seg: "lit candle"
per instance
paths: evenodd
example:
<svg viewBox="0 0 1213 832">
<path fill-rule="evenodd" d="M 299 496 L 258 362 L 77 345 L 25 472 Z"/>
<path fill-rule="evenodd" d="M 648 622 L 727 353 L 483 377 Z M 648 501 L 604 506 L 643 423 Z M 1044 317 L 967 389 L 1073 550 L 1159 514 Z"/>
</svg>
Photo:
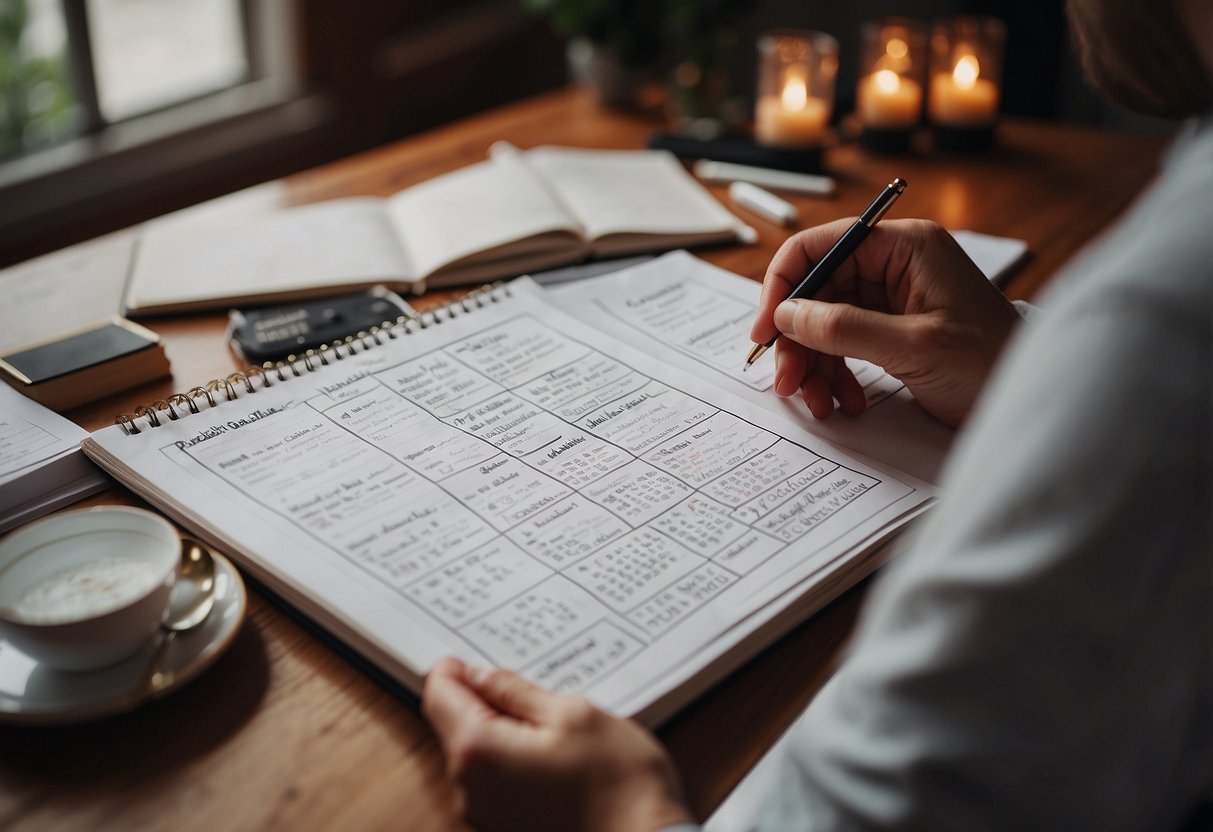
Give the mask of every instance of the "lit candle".
<svg viewBox="0 0 1213 832">
<path fill-rule="evenodd" d="M 755 113 L 755 138 L 760 144 L 782 147 L 800 147 L 821 144 L 830 115 L 830 105 L 826 100 L 808 95 L 807 76 L 803 67 L 791 66 L 786 71 L 782 90 L 778 96 L 770 95 L 759 98 Z"/>
<path fill-rule="evenodd" d="M 909 69 L 910 57 L 909 45 L 904 38 L 895 36 L 888 36 L 885 45 L 885 53 L 877 63 L 877 68 L 886 68 L 902 74 Z"/>
<path fill-rule="evenodd" d="M 862 125 L 883 129 L 906 129 L 914 127 L 918 122 L 922 98 L 922 89 L 920 84 L 909 78 L 904 78 L 891 69 L 879 69 L 861 81 L 858 92 L 858 111 Z"/>
<path fill-rule="evenodd" d="M 939 72 L 932 77 L 928 106 L 931 120 L 937 124 L 960 127 L 987 127 L 993 125 L 997 116 L 999 89 L 994 81 L 980 77 L 980 66 L 976 57 L 972 55 L 965 55 L 957 61 L 951 73 Z"/>
</svg>

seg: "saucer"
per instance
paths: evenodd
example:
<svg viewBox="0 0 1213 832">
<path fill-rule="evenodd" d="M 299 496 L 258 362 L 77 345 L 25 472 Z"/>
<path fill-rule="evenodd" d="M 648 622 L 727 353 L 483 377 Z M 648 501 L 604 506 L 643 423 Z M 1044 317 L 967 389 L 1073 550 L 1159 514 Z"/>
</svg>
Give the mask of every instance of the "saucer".
<svg viewBox="0 0 1213 832">
<path fill-rule="evenodd" d="M 233 642 L 246 612 L 247 596 L 243 581 L 230 561 L 207 547 L 215 563 L 215 604 L 205 621 L 194 629 L 175 634 L 160 657 L 161 667 L 170 681 L 153 692 L 148 684 L 151 667 L 167 634 L 161 631 L 131 656 L 115 665 L 88 672 L 68 672 L 51 669 L 24 654 L 6 640 L 0 638 L 0 723 L 21 724 L 65 724 L 85 721 L 129 711 L 146 701 L 158 698 L 190 681 L 214 662 Z"/>
</svg>

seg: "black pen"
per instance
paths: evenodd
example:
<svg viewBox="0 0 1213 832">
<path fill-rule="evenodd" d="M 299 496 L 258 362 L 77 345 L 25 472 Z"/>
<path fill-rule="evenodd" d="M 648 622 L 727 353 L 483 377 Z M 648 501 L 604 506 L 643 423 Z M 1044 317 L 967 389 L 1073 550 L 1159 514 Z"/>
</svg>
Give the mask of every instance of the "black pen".
<svg viewBox="0 0 1213 832">
<path fill-rule="evenodd" d="M 898 178 L 893 180 L 850 227 L 791 293 L 788 299 L 807 299 L 813 297 L 829 279 L 840 265 L 851 255 L 908 186 L 905 180 Z M 766 344 L 754 344 L 746 360 L 745 370 L 773 345 L 777 339 L 778 335 Z"/>
</svg>

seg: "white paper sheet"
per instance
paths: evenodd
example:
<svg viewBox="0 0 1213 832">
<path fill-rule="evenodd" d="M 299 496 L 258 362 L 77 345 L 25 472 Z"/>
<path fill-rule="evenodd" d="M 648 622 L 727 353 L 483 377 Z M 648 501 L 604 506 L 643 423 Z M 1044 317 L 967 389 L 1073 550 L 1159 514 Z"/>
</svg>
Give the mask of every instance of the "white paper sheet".
<svg viewBox="0 0 1213 832">
<path fill-rule="evenodd" d="M 96 491 L 105 486 L 107 480 L 80 454 L 79 443 L 89 435 L 84 429 L 33 401 L 7 385 L 0 382 L 0 533 Z"/>
<path fill-rule="evenodd" d="M 32 469 L 76 450 L 80 442 L 88 435 L 87 431 L 26 397 L 6 384 L 0 384 L 0 487 L 27 473 Z"/>
<path fill-rule="evenodd" d="M 781 399 L 772 390 L 774 358 L 765 356 L 744 372 L 745 357 L 751 346 L 749 332 L 757 307 L 760 285 L 705 262 L 682 250 L 622 271 L 548 289 L 552 302 L 564 311 L 691 374 L 702 376 L 746 401 L 792 421 L 817 436 L 893 466 L 927 482 L 935 482 L 954 432 L 924 412 L 898 381 L 868 362 L 847 360 L 868 397 L 869 411 L 856 419 L 836 413 L 824 421 L 813 418 L 801 398 Z"/>
<path fill-rule="evenodd" d="M 1000 237 L 966 230 L 956 230 L 950 232 L 967 254 L 989 279 L 996 284 L 1001 284 L 1014 266 L 1028 254 L 1028 243 L 1020 239 Z"/>
</svg>

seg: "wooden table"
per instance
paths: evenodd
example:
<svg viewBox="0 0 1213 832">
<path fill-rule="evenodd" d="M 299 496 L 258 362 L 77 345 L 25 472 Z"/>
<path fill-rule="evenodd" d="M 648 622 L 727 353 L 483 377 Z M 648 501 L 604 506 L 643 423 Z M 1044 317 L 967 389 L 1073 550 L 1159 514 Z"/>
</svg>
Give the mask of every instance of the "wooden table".
<svg viewBox="0 0 1213 832">
<path fill-rule="evenodd" d="M 212 669 L 180 692 L 131 714 L 89 725 L 50 729 L 0 729 L 0 829 L 146 829 L 448 829 L 458 824 L 438 745 L 414 703 L 387 691 L 257 593 L 252 594 L 249 618 L 232 649 Z M 829 151 L 826 163 L 840 184 L 837 199 L 797 199 L 805 225 L 856 214 L 889 179 L 899 175 L 912 183 L 895 213 L 935 219 L 944 225 L 1027 239 L 1032 253 L 1008 287 L 1011 297 L 1031 297 L 1060 265 L 1115 217 L 1151 176 L 1162 145 L 1156 140 L 1010 120 L 1001 126 L 996 151 L 967 157 L 932 156 L 876 157 L 849 145 Z M 695 814 L 705 817 L 816 693 L 839 658 L 862 600 L 862 586 L 801 626 L 658 730 L 678 764 Z M 624 148 L 641 147 L 656 123 L 602 110 L 582 94 L 563 92 L 520 103 L 369 153 L 288 178 L 274 192 L 281 205 L 359 194 L 386 194 L 483 158 L 490 143 L 503 138 L 524 147 L 545 143 Z M 91 430 L 109 424 L 115 413 L 229 372 L 238 366 L 223 345 L 224 316 L 203 315 L 150 322 L 166 339 L 175 377 L 68 415 Z M 756 218 L 748 218 L 761 234 L 758 245 L 704 251 L 707 260 L 758 280 L 786 231 Z M 114 488 L 92 503 L 138 502 Z"/>
</svg>

